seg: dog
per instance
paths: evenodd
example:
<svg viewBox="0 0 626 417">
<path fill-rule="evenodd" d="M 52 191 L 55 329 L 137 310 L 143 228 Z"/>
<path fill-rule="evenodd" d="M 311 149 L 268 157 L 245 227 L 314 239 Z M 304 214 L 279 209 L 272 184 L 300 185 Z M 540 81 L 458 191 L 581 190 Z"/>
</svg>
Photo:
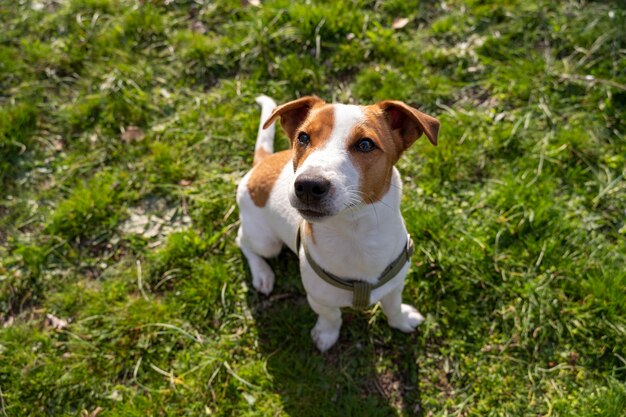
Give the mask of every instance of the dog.
<svg viewBox="0 0 626 417">
<path fill-rule="evenodd" d="M 307 96 L 278 106 L 266 95 L 255 99 L 262 106 L 261 119 L 254 154 L 253 167 L 238 184 L 237 198 L 240 214 L 240 225 L 236 241 L 249 265 L 255 289 L 266 295 L 271 294 L 276 276 L 264 258 L 276 257 L 285 245 L 299 256 L 301 276 L 309 305 L 319 317 L 310 334 L 321 353 L 332 347 L 338 339 L 342 322 L 340 308 L 350 306 L 362 308 L 379 302 L 390 326 L 405 332 L 412 332 L 425 319 L 413 306 L 401 303 L 405 278 L 409 270 L 412 247 L 400 210 L 402 183 L 395 164 L 403 153 L 423 134 L 436 147 L 440 121 L 400 101 L 389 100 L 366 106 L 330 104 L 315 96 Z M 291 141 L 291 149 L 274 153 L 275 120 L 279 118 L 284 131 Z"/>
</svg>

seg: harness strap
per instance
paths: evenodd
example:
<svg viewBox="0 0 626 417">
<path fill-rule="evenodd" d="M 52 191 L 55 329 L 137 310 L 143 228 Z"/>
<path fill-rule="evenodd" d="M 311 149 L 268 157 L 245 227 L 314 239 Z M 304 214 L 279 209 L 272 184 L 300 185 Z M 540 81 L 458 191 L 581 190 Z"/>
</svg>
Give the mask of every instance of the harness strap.
<svg viewBox="0 0 626 417">
<path fill-rule="evenodd" d="M 364 309 L 368 307 L 370 303 L 370 298 L 372 287 L 371 283 L 365 282 L 355 281 L 353 284 L 353 307 L 357 309 Z"/>
<path fill-rule="evenodd" d="M 341 278 L 321 268 L 318 263 L 314 261 L 310 254 L 305 240 L 302 239 L 302 229 L 304 225 L 304 220 L 298 228 L 296 238 L 296 245 L 298 253 L 302 245 L 307 260 L 316 274 L 325 281 L 331 285 L 341 289 L 353 292 L 353 307 L 359 309 L 363 309 L 369 306 L 370 302 L 371 291 L 382 286 L 395 277 L 409 260 L 414 252 L 414 245 L 410 235 L 407 235 L 407 243 L 404 250 L 400 254 L 382 273 L 376 284 L 355 280 L 349 280 Z"/>
</svg>

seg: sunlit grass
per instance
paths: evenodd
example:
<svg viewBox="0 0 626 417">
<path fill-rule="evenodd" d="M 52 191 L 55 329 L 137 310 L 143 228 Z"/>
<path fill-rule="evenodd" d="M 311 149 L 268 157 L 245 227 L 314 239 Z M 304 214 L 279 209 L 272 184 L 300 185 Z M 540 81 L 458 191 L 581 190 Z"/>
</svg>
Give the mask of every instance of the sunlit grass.
<svg viewBox="0 0 626 417">
<path fill-rule="evenodd" d="M 626 411 L 626 45 L 625 10 L 619 2 L 373 2 L 362 0 L 303 3 L 264 1 L 260 7 L 233 2 L 82 0 L 0 3 L 0 416 L 119 415 L 290 415 L 294 416 L 483 415 L 622 416 Z M 383 99 L 403 100 L 442 120 L 439 147 L 420 140 L 398 162 L 404 181 L 403 214 L 418 249 L 404 296 L 427 317 L 416 335 L 404 335 L 389 329 L 378 307 L 365 313 L 348 311 L 338 344 L 325 356 L 316 351 L 308 333 L 316 318 L 306 303 L 295 257 L 286 253 L 271 261 L 279 280 L 270 299 L 253 292 L 245 262 L 234 243 L 238 222 L 234 196 L 236 184 L 251 165 L 259 112 L 253 97 L 263 93 L 283 102 L 310 93 L 329 100 L 364 104 Z M 410 20 L 404 28 L 392 28 L 396 17 Z M 283 134 L 278 133 L 277 149 L 288 146 Z"/>
</svg>

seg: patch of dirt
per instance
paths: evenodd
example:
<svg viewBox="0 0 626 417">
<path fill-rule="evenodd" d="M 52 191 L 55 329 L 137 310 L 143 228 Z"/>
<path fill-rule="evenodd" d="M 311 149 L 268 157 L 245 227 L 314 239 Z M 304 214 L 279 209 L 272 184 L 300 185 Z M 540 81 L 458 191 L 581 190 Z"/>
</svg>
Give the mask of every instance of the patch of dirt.
<svg viewBox="0 0 626 417">
<path fill-rule="evenodd" d="M 129 210 L 129 217 L 120 227 L 121 232 L 128 235 L 138 235 L 149 240 L 154 240 L 157 246 L 168 234 L 182 230 L 191 225 L 191 218 L 186 212 L 186 208 L 179 206 L 174 207 L 168 206 L 165 201 L 157 199 L 145 199 L 139 206 Z"/>
<path fill-rule="evenodd" d="M 388 359 L 394 365 L 384 367 L 384 371 L 378 372 L 375 367 L 367 380 L 363 382 L 362 392 L 364 396 L 376 395 L 385 398 L 388 404 L 395 409 L 408 415 L 421 415 L 421 403 L 418 386 L 414 383 L 419 381 L 419 371 L 416 361 L 415 352 L 411 347 L 413 343 L 406 343 L 398 344 L 394 342 L 388 343 L 374 339 L 376 358 L 385 358 L 385 363 Z"/>
<path fill-rule="evenodd" d="M 399 374 L 389 371 L 385 371 L 384 373 L 377 375 L 376 379 L 373 381 L 375 389 L 384 397 L 388 400 L 390 404 L 399 410 L 404 409 L 405 405 L 404 401 L 405 387 L 404 381 L 397 375 Z"/>
</svg>

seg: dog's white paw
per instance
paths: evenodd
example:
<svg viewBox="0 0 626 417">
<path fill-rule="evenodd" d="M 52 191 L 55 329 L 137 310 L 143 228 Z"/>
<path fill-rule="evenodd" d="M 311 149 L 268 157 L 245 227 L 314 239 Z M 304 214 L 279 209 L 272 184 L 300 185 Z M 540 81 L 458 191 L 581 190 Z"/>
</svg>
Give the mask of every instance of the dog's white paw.
<svg viewBox="0 0 626 417">
<path fill-rule="evenodd" d="M 319 321 L 312 330 L 311 335 L 317 347 L 322 353 L 326 351 L 332 347 L 337 341 L 339 336 L 340 331 L 340 327 L 338 325 L 337 329 L 322 328 L 326 326 L 321 326 Z"/>
<path fill-rule="evenodd" d="M 272 292 L 274 284 L 275 279 L 275 275 L 274 273 L 268 264 L 264 262 L 265 263 L 259 263 L 255 268 L 251 270 L 252 278 L 253 278 L 252 282 L 255 289 L 263 294 L 268 295 Z"/>
<path fill-rule="evenodd" d="M 417 326 L 418 326 L 424 321 L 424 317 L 413 307 L 407 304 L 402 304 L 400 313 L 395 316 L 388 318 L 388 322 L 391 327 L 395 328 L 407 333 L 413 332 Z"/>
</svg>

